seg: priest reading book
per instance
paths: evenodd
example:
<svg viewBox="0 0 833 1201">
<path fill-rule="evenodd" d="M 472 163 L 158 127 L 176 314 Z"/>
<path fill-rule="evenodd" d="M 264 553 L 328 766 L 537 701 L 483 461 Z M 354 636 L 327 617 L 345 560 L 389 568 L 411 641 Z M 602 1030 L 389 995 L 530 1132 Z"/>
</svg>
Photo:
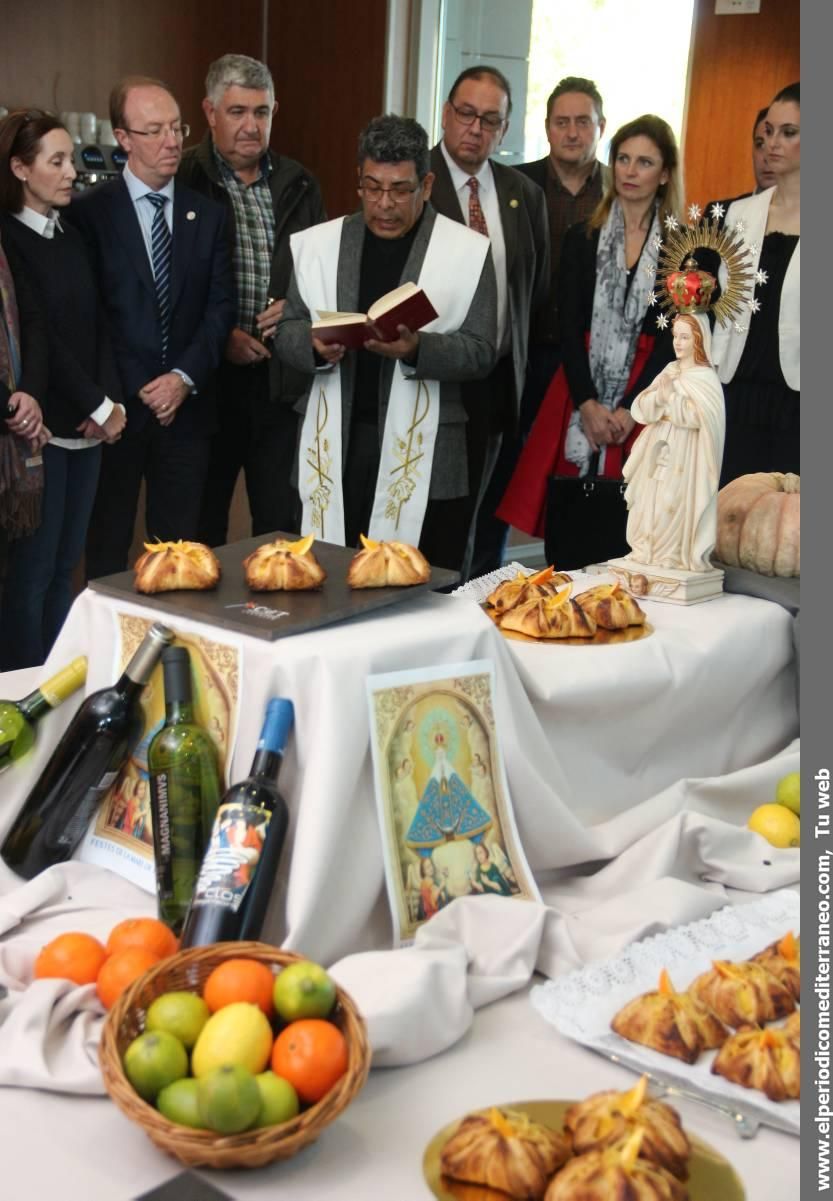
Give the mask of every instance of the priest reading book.
<svg viewBox="0 0 833 1201">
<path fill-rule="evenodd" d="M 407 282 L 381 297 L 370 306 L 367 314 L 361 313 L 319 311 L 319 319 L 311 324 L 313 336 L 328 344 L 337 343 L 351 349 L 360 349 L 368 340 L 391 341 L 398 337 L 398 326 L 403 325 L 413 332 L 422 328 L 437 317 L 437 313 L 424 291 L 415 283 Z"/>
</svg>

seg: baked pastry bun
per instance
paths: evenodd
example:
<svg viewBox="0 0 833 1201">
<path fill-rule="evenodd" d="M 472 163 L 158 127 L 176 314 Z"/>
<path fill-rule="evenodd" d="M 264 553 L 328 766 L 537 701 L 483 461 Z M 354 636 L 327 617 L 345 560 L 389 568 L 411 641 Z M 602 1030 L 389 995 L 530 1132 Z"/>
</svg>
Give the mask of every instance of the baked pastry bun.
<svg viewBox="0 0 833 1201">
<path fill-rule="evenodd" d="M 514 579 L 502 582 L 487 598 L 487 603 L 499 613 L 505 612 L 523 602 L 545 596 L 556 595 L 560 586 L 571 581 L 571 576 L 562 572 L 556 572 L 551 565 L 528 576 L 519 571 Z"/>
<path fill-rule="evenodd" d="M 243 561 L 247 586 L 254 591 L 304 591 L 320 589 L 327 574 L 318 561 L 311 549 L 314 539 L 313 534 L 295 541 L 277 540 L 260 546 Z"/>
<path fill-rule="evenodd" d="M 690 993 L 678 993 L 674 989 L 667 972 L 662 970 L 657 991 L 644 994 L 625 1005 L 613 1018 L 611 1026 L 616 1033 L 630 1041 L 646 1046 L 690 1064 L 694 1063 L 702 1052 L 720 1046 L 728 1036 L 725 1026 L 706 1005 Z"/>
<path fill-rule="evenodd" d="M 646 616 L 634 598 L 617 583 L 598 585 L 578 595 L 575 600 L 596 623 L 600 627 L 611 630 L 623 629 L 629 626 L 645 624 Z"/>
<path fill-rule="evenodd" d="M 712 1072 L 744 1087 L 762 1091 L 773 1102 L 800 1098 L 800 1049 L 788 1036 L 783 1029 L 743 1027 L 730 1037 L 721 1048 L 712 1065 Z"/>
<path fill-rule="evenodd" d="M 623 1146 L 594 1151 L 575 1157 L 551 1180 L 543 1201 L 688 1201 L 688 1192 L 683 1183 L 663 1168 L 641 1157 L 640 1148 L 644 1135 L 642 1128 L 637 1128 Z"/>
<path fill-rule="evenodd" d="M 486 1114 L 473 1114 L 466 1117 L 444 1145 L 441 1154 L 441 1171 L 446 1176 L 506 1192 L 513 1198 L 536 1199 L 543 1197 L 549 1179 L 569 1158 L 571 1151 L 569 1137 L 531 1121 L 526 1114 L 493 1108 Z"/>
<path fill-rule="evenodd" d="M 749 1024 L 758 1025 L 785 1017 L 795 1009 L 795 1000 L 787 988 L 761 964 L 751 961 L 736 963 L 714 960 L 712 968 L 695 979 L 689 987 L 689 993 L 707 1006 L 724 1024 L 735 1028 Z"/>
<path fill-rule="evenodd" d="M 221 567 L 214 552 L 205 544 L 181 540 L 144 544 L 145 551 L 134 564 L 136 590 L 142 593 L 149 594 L 182 589 L 193 590 L 209 590 L 216 587 L 221 577 Z"/>
<path fill-rule="evenodd" d="M 691 1148 L 678 1114 L 670 1105 L 647 1096 L 647 1077 L 643 1076 L 633 1088 L 622 1093 L 612 1090 L 594 1094 L 568 1107 L 564 1120 L 565 1127 L 572 1134 L 574 1154 L 580 1155 L 591 1151 L 622 1146 L 638 1127 L 644 1130 L 639 1152 L 640 1157 L 660 1166 L 681 1180 L 687 1179 Z"/>
<path fill-rule="evenodd" d="M 573 637 L 592 638 L 596 631 L 596 623 L 569 595 L 571 586 L 569 585 L 554 596 L 535 599 L 516 605 L 499 619 L 501 629 L 511 630 L 534 638 L 553 639 Z"/>
<path fill-rule="evenodd" d="M 796 1010 L 786 1021 L 782 1029 L 785 1036 L 797 1046 L 800 1047 L 800 1010 Z"/>
<path fill-rule="evenodd" d="M 753 956 L 751 962 L 759 963 L 778 979 L 788 990 L 796 1001 L 800 1001 L 800 939 L 796 939 L 791 931 L 784 937 Z"/>
<path fill-rule="evenodd" d="M 362 546 L 349 565 L 347 582 L 350 587 L 356 589 L 395 586 L 411 586 L 428 582 L 431 577 L 431 569 L 427 560 L 415 546 L 396 541 L 376 541 L 368 538 L 361 534 L 360 539 Z"/>
</svg>

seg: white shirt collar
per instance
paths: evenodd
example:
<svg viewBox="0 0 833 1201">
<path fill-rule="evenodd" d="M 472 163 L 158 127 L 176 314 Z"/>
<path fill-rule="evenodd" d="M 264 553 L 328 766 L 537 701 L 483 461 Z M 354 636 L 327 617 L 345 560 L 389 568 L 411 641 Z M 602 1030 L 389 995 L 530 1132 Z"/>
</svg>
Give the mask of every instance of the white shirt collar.
<svg viewBox="0 0 833 1201">
<path fill-rule="evenodd" d="M 449 170 L 455 190 L 459 191 L 468 186 L 468 182 L 473 173 L 461 169 L 451 156 L 448 151 L 443 140 L 440 144 L 440 148 Z M 493 185 L 493 177 L 490 160 L 486 159 L 474 176 L 478 181 L 480 189 L 488 191 Z"/>
<path fill-rule="evenodd" d="M 57 209 L 50 209 L 48 214 L 44 215 L 25 205 L 22 210 L 14 215 L 22 223 L 41 236 L 52 239 L 56 228 L 62 230 Z"/>
<path fill-rule="evenodd" d="M 126 164 L 123 170 L 123 178 L 128 189 L 129 194 L 134 204 L 140 199 L 146 196 L 149 191 L 156 191 L 160 195 L 165 195 L 173 204 L 174 194 L 174 179 L 169 180 L 165 186 L 157 190 L 151 188 L 137 177 Z"/>
</svg>

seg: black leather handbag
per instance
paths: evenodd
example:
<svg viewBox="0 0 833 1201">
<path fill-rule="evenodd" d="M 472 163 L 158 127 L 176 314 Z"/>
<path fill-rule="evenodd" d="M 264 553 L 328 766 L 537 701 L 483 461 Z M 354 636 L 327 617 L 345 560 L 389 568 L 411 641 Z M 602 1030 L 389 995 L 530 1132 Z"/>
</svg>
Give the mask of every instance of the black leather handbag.
<svg viewBox="0 0 833 1201">
<path fill-rule="evenodd" d="M 553 475 L 548 478 L 545 524 L 545 551 L 547 562 L 559 569 L 575 569 L 627 554 L 629 549 L 626 539 L 627 510 L 624 494 L 626 485 L 623 480 L 598 477 L 599 452 L 591 456 L 588 473 L 584 477 Z"/>
</svg>

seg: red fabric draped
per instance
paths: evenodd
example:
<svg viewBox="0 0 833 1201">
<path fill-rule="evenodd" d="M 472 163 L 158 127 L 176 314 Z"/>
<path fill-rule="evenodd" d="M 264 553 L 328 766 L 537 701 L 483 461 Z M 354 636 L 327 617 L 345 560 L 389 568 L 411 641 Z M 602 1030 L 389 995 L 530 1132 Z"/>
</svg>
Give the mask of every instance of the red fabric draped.
<svg viewBox="0 0 833 1201">
<path fill-rule="evenodd" d="M 532 536 L 543 538 L 546 512 L 547 480 L 551 474 L 578 475 L 578 467 L 564 458 L 564 442 L 573 406 L 563 365 L 555 374 L 542 401 L 539 412 L 520 455 L 512 477 L 496 513 L 497 517 Z M 607 446 L 602 477 L 607 478 L 621 478 L 624 458 L 642 427 L 637 425 L 622 446 Z M 654 343 L 652 335 L 640 334 L 629 377 L 626 392 L 632 388 L 645 365 Z"/>
</svg>

